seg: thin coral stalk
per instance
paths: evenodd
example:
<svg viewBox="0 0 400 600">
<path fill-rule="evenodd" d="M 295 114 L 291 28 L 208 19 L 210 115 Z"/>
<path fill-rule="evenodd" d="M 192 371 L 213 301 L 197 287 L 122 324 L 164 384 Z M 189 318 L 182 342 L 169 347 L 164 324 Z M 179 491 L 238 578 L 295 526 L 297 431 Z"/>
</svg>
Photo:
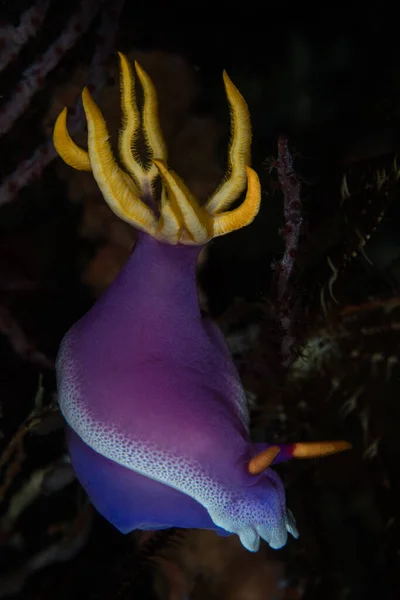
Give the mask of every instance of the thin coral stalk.
<svg viewBox="0 0 400 600">
<path fill-rule="evenodd" d="M 284 214 L 285 224 L 281 231 L 285 246 L 284 254 L 276 269 L 278 274 L 277 281 L 277 316 L 283 335 L 281 342 L 281 354 L 284 367 L 288 367 L 294 357 L 293 349 L 295 344 L 293 296 L 290 287 L 290 282 L 293 275 L 303 221 L 302 212 L 302 204 L 300 194 L 300 183 L 293 167 L 293 159 L 289 149 L 286 136 L 281 135 L 278 140 L 278 157 L 276 164 L 278 178 L 284 197 Z"/>
<path fill-rule="evenodd" d="M 47 50 L 42 56 L 25 70 L 15 92 L 4 106 L 0 114 L 0 136 L 10 130 L 15 121 L 25 112 L 34 96 L 44 83 L 46 77 L 57 65 L 66 52 L 74 45 L 79 38 L 87 29 L 105 0 L 90 0 L 82 3 L 80 10 L 70 18 L 65 28 L 59 37 Z"/>
<path fill-rule="evenodd" d="M 106 70 L 104 65 L 114 48 L 115 37 L 118 26 L 119 18 L 125 0 L 116 0 L 111 4 L 107 4 L 103 9 L 101 21 L 97 36 L 96 46 L 89 71 L 88 86 L 95 98 L 106 84 Z M 0 187 L 0 206 L 14 199 L 20 190 L 39 178 L 44 170 L 53 160 L 57 155 L 52 140 L 49 139 L 37 147 L 30 157 L 20 163 L 15 170 L 5 180 Z M 68 129 L 74 134 L 82 128 L 84 123 L 84 114 L 79 99 L 68 117 Z"/>
</svg>

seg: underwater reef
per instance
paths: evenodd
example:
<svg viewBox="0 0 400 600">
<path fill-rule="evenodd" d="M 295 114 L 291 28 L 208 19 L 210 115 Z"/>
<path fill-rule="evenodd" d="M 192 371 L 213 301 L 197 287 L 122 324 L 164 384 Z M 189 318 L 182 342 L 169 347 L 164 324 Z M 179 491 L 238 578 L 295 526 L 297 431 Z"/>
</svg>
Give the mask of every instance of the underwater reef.
<svg viewBox="0 0 400 600">
<path fill-rule="evenodd" d="M 287 13 L 281 7 L 270 7 L 268 21 L 260 25 L 260 34 L 240 23 L 226 25 L 211 8 L 202 28 L 191 15 L 185 25 L 164 26 L 162 5 L 116 1 L 72 0 L 61 8 L 57 0 L 17 1 L 0 3 L 0 319 L 0 597 L 30 600 L 76 596 L 96 600 L 143 598 L 178 600 L 268 598 L 319 600 L 398 598 L 400 476 L 398 472 L 400 430 L 399 387 L 400 299 L 400 232 L 398 134 L 400 123 L 398 41 L 388 33 L 385 15 L 361 13 L 359 28 L 332 8 L 329 29 L 322 10 Z M 222 332 L 228 360 L 238 375 L 249 420 L 247 429 L 255 447 L 292 448 L 294 443 L 347 440 L 353 449 L 329 457 L 287 461 L 272 466 L 285 492 L 287 504 L 296 519 L 299 536 L 277 551 L 261 540 L 258 552 L 247 552 L 236 535 L 222 537 L 201 528 L 207 517 L 202 513 L 199 527 L 142 528 L 123 535 L 97 512 L 72 466 L 57 395 L 56 359 L 64 334 L 98 303 L 140 247 L 140 233 L 106 204 L 92 173 L 74 171 L 60 160 L 53 142 L 54 123 L 66 106 L 68 132 L 79 148 L 88 149 L 88 125 L 80 96 L 84 87 L 104 115 L 113 156 L 117 156 L 121 120 L 118 50 L 152 79 L 158 98 L 158 118 L 168 151 L 168 170 L 158 167 L 168 185 L 176 172 L 203 211 L 228 172 L 232 119 L 222 79 L 223 70 L 246 101 L 252 124 L 251 166 L 260 181 L 259 212 L 247 226 L 212 239 L 209 219 L 190 221 L 185 241 L 203 235 L 193 284 L 201 317 L 210 316 Z M 231 198 L 233 211 L 244 203 L 245 185 Z M 138 87 L 138 106 L 142 111 L 147 95 Z M 278 455 L 263 454 L 267 470 Z M 172 328 L 166 338 L 166 348 L 175 338 Z M 320 16 L 322 25 L 318 32 L 313 24 Z M 205 17 L 206 7 L 193 7 Z M 159 179 L 154 192 L 161 197 Z M 370 38 L 380 41 L 372 49 Z"/>
</svg>

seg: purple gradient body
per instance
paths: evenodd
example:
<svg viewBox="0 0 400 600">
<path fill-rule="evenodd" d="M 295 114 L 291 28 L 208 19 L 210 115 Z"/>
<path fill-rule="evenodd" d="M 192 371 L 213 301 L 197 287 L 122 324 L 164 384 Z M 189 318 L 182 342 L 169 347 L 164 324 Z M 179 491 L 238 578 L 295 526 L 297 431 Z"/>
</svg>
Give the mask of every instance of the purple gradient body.
<svg viewBox="0 0 400 600">
<path fill-rule="evenodd" d="M 71 458 L 77 477 L 81 481 L 98 512 L 124 534 L 137 529 L 147 531 L 164 529 L 173 527 L 211 529 L 217 531 L 219 535 L 225 536 L 231 534 L 215 526 L 206 509 L 191 497 L 173 488 L 124 467 L 94 451 L 67 425 L 67 438 Z"/>
<path fill-rule="evenodd" d="M 196 263 L 201 247 L 162 244 L 144 234 L 139 234 L 135 249 L 120 274 L 94 307 L 73 327 L 64 339 L 57 363 L 60 407 L 69 425 L 68 441 L 72 462 L 78 477 L 100 513 L 124 533 L 138 528 L 151 530 L 173 526 L 213 529 L 221 533 L 236 532 L 248 549 L 256 549 L 258 533 L 275 548 L 285 544 L 287 534 L 285 496 L 279 477 L 269 469 L 259 476 L 250 475 L 247 469 L 248 461 L 261 447 L 250 442 L 245 394 L 223 337 L 218 328 L 200 313 L 196 283 Z"/>
</svg>

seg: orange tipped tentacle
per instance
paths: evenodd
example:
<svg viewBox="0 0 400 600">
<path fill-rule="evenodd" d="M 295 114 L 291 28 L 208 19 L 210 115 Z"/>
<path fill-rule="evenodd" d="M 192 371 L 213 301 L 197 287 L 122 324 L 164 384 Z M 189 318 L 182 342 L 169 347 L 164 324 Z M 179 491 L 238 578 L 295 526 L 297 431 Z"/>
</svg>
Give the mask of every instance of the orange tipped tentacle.
<svg viewBox="0 0 400 600">
<path fill-rule="evenodd" d="M 261 473 L 267 469 L 273 462 L 280 452 L 280 446 L 270 446 L 270 447 L 253 457 L 249 462 L 248 467 L 249 473 L 253 475 L 257 475 Z"/>
<path fill-rule="evenodd" d="M 308 442 L 300 443 L 275 445 L 270 446 L 254 456 L 249 462 L 248 467 L 249 473 L 253 475 L 258 475 L 264 471 L 273 464 L 279 463 L 293 458 L 300 459 L 309 459 L 327 456 L 352 449 L 351 443 L 341 440 L 339 441 Z"/>
<path fill-rule="evenodd" d="M 352 448 L 352 445 L 346 441 L 327 441 L 323 442 L 318 442 L 296 443 L 293 446 L 293 450 L 292 452 L 293 458 L 302 458 L 306 459 L 326 456 L 341 452 Z"/>
</svg>

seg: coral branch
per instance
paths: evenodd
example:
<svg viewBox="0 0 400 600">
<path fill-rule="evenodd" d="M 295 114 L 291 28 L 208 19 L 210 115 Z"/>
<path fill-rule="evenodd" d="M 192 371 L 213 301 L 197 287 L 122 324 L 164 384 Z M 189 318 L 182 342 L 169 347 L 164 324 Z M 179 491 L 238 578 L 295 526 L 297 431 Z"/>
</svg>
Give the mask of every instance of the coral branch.
<svg viewBox="0 0 400 600">
<path fill-rule="evenodd" d="M 290 289 L 290 281 L 293 275 L 300 236 L 303 224 L 302 211 L 302 204 L 300 196 L 300 182 L 293 169 L 293 159 L 288 147 L 288 142 L 286 136 L 281 135 L 278 140 L 278 158 L 276 164 L 278 178 L 284 197 L 284 212 L 285 224 L 281 231 L 285 246 L 284 254 L 281 260 L 274 268 L 278 274 L 277 283 L 277 296 L 276 309 L 278 321 L 283 332 L 281 343 L 281 353 L 283 365 L 287 367 L 293 359 L 293 350 L 295 342 L 294 327 L 294 316 L 293 295 Z"/>
<path fill-rule="evenodd" d="M 61 41 L 65 51 L 73 44 L 72 34 L 77 28 L 75 42 L 90 24 L 95 15 L 95 10 L 103 4 L 105 0 L 101 2 L 90 2 L 88 6 L 78 14 L 71 18 L 66 30 L 57 42 L 57 48 L 54 43 L 42 58 L 28 69 L 22 76 L 26 79 L 30 73 L 30 81 L 17 95 L 13 97 L 5 107 L 5 112 L 0 114 L 0 135 L 10 128 L 14 120 L 24 112 L 28 106 L 30 100 L 39 87 L 32 84 L 32 78 L 44 77 L 38 71 L 48 68 L 51 61 L 56 65 L 51 57 L 54 52 L 60 59 L 58 47 Z M 105 62 L 113 51 L 120 13 L 125 0 L 117 0 L 111 4 L 104 7 L 100 27 L 97 35 L 96 46 L 91 63 L 87 85 L 95 99 L 106 83 L 106 75 Z M 20 163 L 15 170 L 5 180 L 0 187 L 0 206 L 12 200 L 22 188 L 39 179 L 43 171 L 57 155 L 51 138 L 37 147 L 30 157 Z M 68 129 L 73 134 L 83 127 L 84 119 L 83 110 L 79 99 L 68 117 Z M 12 112 L 11 119 L 8 113 L 11 122 L 7 123 L 8 110 Z M 83 21 L 79 20 L 82 14 L 86 15 Z M 24 97 L 24 90 L 29 93 Z M 13 109 L 14 104 L 17 108 Z"/>
<path fill-rule="evenodd" d="M 8 25 L 0 28 L 0 44 L 1 48 L 0 65 L 0 72 L 11 62 L 15 59 L 22 48 L 27 42 L 31 38 L 35 36 L 45 17 L 49 6 L 49 0 L 38 0 L 38 2 L 24 13 L 21 18 L 20 24 L 16 27 Z"/>
<path fill-rule="evenodd" d="M 24 439 L 28 432 L 39 426 L 44 418 L 53 409 L 46 407 L 42 407 L 42 398 L 43 390 L 40 385 L 35 401 L 35 405 L 33 409 L 26 419 L 21 424 L 8 444 L 0 456 L 0 471 L 2 475 L 2 482 L 0 486 L 0 503 L 4 498 L 6 493 L 12 484 L 16 476 L 17 476 L 26 457 L 24 446 Z"/>
<path fill-rule="evenodd" d="M 284 196 L 284 209 L 285 225 L 281 232 L 285 245 L 285 252 L 280 264 L 278 282 L 278 299 L 281 300 L 288 295 L 288 283 L 293 273 L 300 235 L 303 223 L 302 212 L 302 205 L 300 197 L 300 182 L 293 169 L 293 159 L 288 147 L 287 137 L 280 136 L 278 142 L 278 158 L 276 164 L 278 177 Z"/>
<path fill-rule="evenodd" d="M 86 31 L 102 4 L 101 0 L 91 0 L 82 3 L 80 10 L 74 15 L 70 19 L 60 36 L 47 50 L 43 55 L 23 72 L 21 80 L 15 92 L 9 100 L 4 106 L 0 114 L 0 136 L 10 130 L 15 121 L 23 114 L 28 107 L 33 97 L 42 86 L 46 77 L 59 62 L 65 54 L 76 42 L 82 34 Z"/>
</svg>

